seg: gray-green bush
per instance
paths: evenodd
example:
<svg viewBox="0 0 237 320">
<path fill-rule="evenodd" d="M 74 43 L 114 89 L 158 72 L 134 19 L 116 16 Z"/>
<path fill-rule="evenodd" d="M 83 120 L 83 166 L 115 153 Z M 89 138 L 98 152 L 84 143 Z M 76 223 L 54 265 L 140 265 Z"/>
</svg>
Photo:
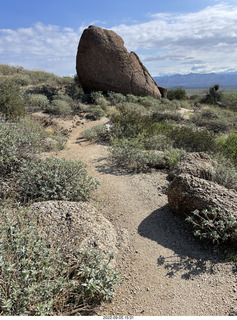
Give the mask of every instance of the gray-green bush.
<svg viewBox="0 0 237 320">
<path fill-rule="evenodd" d="M 18 191 L 21 201 L 28 201 L 32 200 L 36 201 L 53 200 L 82 201 L 88 200 L 92 192 L 98 187 L 99 181 L 96 179 L 89 176 L 86 169 L 86 165 L 80 161 L 70 161 L 63 159 L 57 159 L 47 158 L 46 160 L 38 159 L 32 162 L 25 161 L 20 167 L 18 172 L 15 178 L 18 185 Z"/>
<path fill-rule="evenodd" d="M 13 81 L 9 79 L 4 79 L 6 80 L 0 81 L 0 113 L 4 116 L 6 120 L 15 120 L 19 118 L 24 116 L 25 114 L 24 102 L 20 91 L 20 87 Z"/>
<path fill-rule="evenodd" d="M 31 121 L 23 118 L 20 122 L 16 123 L 6 123 L 0 124 L 0 175 L 7 175 L 18 170 L 24 160 L 31 161 L 35 156 L 35 154 L 41 151 L 43 146 L 42 141 L 47 137 L 47 133 L 43 129 L 43 128 Z"/>
<path fill-rule="evenodd" d="M 70 261 L 66 261 L 59 249 L 48 245 L 44 239 L 39 235 L 37 225 L 37 216 L 33 216 L 31 211 L 26 208 L 14 205 L 1 203 L 0 208 L 0 253 L 0 315 L 5 316 L 45 316 L 68 315 L 80 315 L 90 311 L 91 307 L 102 301 L 107 301 L 112 299 L 114 294 L 114 286 L 119 282 L 119 275 L 117 271 L 113 270 L 110 266 L 112 255 L 108 257 L 95 250 L 85 250 L 81 252 L 81 256 L 77 264 L 71 265 Z"/>
<path fill-rule="evenodd" d="M 195 210 L 192 215 L 185 219 L 192 225 L 194 235 L 201 239 L 205 239 L 210 241 L 215 244 L 223 243 L 228 241 L 232 241 L 236 243 L 237 239 L 237 221 L 235 217 L 223 211 L 219 211 L 217 208 L 213 208 L 210 210 L 202 210 L 204 211 Z"/>
</svg>

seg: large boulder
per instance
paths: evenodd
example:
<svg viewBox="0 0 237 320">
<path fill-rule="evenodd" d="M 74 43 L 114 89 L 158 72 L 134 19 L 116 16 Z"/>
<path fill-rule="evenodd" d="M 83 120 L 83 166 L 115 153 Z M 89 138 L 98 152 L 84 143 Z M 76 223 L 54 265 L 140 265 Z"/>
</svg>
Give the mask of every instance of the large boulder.
<svg viewBox="0 0 237 320">
<path fill-rule="evenodd" d="M 116 247 L 117 237 L 115 229 L 109 221 L 92 206 L 82 202 L 54 201 L 46 201 L 32 204 L 30 209 L 37 215 L 38 227 L 39 232 L 42 236 L 50 245 L 55 247 L 59 251 L 68 259 L 73 262 L 78 260 L 81 250 L 94 248 L 103 253 L 113 252 L 115 255 L 117 250 Z"/>
<path fill-rule="evenodd" d="M 213 182 L 202 179 L 189 174 L 182 173 L 174 178 L 174 179 L 170 184 L 168 188 L 168 201 L 171 211 L 180 215 L 187 216 L 191 214 L 195 209 L 201 210 L 214 208 L 218 208 L 219 210 L 224 211 L 231 215 L 235 216 L 237 219 L 237 192 L 234 190 L 230 190 Z"/>
<path fill-rule="evenodd" d="M 125 47 L 123 39 L 113 31 L 94 26 L 90 26 L 84 30 L 79 43 L 76 61 L 76 68 L 80 83 L 85 93 L 93 91 L 101 91 L 105 92 L 109 91 L 118 92 L 124 94 L 131 94 L 139 96 L 145 96 L 149 95 L 160 100 L 161 96 L 161 93 L 156 83 L 142 63 L 136 53 L 132 52 L 129 53 Z M 165 95 L 165 88 L 161 88 L 162 95 Z"/>
</svg>

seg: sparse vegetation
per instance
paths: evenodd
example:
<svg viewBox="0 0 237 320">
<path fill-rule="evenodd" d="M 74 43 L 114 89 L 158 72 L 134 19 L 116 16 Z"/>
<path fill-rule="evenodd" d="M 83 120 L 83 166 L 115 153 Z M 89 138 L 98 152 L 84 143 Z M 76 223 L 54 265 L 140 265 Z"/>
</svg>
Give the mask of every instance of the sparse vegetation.
<svg viewBox="0 0 237 320">
<path fill-rule="evenodd" d="M 63 256 L 57 249 L 49 246 L 43 238 L 39 235 L 37 227 L 37 217 L 32 215 L 31 210 L 26 208 L 7 204 L 1 204 L 0 209 L 0 249 L 1 253 L 0 262 L 0 314 L 3 316 L 45 316 L 68 315 L 79 315 L 88 313 L 93 305 L 103 300 L 108 301 L 113 297 L 114 291 L 114 286 L 118 281 L 118 273 L 109 266 L 112 256 L 107 257 L 95 250 L 82 250 L 80 259 L 76 265 L 70 265 L 70 261 L 66 261 Z"/>
<path fill-rule="evenodd" d="M 180 88 L 175 88 L 177 89 L 172 89 L 168 90 L 167 94 L 167 98 L 170 100 L 183 100 L 187 99 L 186 91 L 184 89 Z"/>
<path fill-rule="evenodd" d="M 91 192 L 97 188 L 99 181 L 89 176 L 87 172 L 86 167 L 81 161 L 76 161 L 74 162 L 63 159 L 53 159 L 49 158 L 44 160 L 39 159 L 32 162 L 25 162 L 21 165 L 18 173 L 16 176 L 16 180 L 19 187 L 19 193 L 21 201 L 28 201 L 32 200 L 36 201 L 53 200 L 80 201 L 85 201 L 89 199 Z"/>
<path fill-rule="evenodd" d="M 237 241 L 237 222 L 235 218 L 224 212 L 220 211 L 215 208 L 209 210 L 204 210 L 200 212 L 199 210 L 195 210 L 192 215 L 185 219 L 192 225 L 194 231 L 194 235 L 202 239 L 208 240 L 215 244 L 223 243 L 229 241 Z"/>
<path fill-rule="evenodd" d="M 85 165 L 80 161 L 68 161 L 64 159 L 40 159 L 41 152 L 64 148 L 66 139 L 59 135 L 47 132 L 40 126 L 25 118 L 26 113 L 44 112 L 63 118 L 68 118 L 78 114 L 88 120 L 97 120 L 104 116 L 108 117 L 110 121 L 109 125 L 99 125 L 83 132 L 83 137 L 90 141 L 102 141 L 110 146 L 112 164 L 129 172 L 144 172 L 159 169 L 169 169 L 175 166 L 183 153 L 195 151 L 205 151 L 218 163 L 212 176 L 212 180 L 229 188 L 237 189 L 237 136 L 236 93 L 220 93 L 217 85 L 209 89 L 204 98 L 198 95 L 188 98 L 184 89 L 168 90 L 168 99 L 157 100 L 151 97 L 139 97 L 112 92 L 84 94 L 78 86 L 78 77 L 58 77 L 43 71 L 29 71 L 19 67 L 0 65 L 0 180 L 11 185 L 14 190 L 14 199 L 27 205 L 33 201 L 50 200 L 87 201 L 98 186 L 98 180 L 89 176 Z M 0 205 L 0 249 L 2 253 L 0 259 L 0 315 L 59 315 L 83 313 L 89 306 L 112 298 L 118 278 L 117 274 L 96 250 L 84 251 L 77 266 L 71 267 L 61 254 L 49 247 L 37 233 L 36 221 L 30 217 L 29 210 L 24 207 L 19 207 L 15 202 L 10 206 Z M 200 238 L 207 239 L 216 244 L 235 240 L 236 220 L 214 209 L 194 213 L 189 219 L 195 230 L 195 234 Z M 8 191 L 0 192 L 1 200 L 13 197 Z M 186 107 L 191 111 L 182 116 L 178 109 Z"/>
<path fill-rule="evenodd" d="M 0 79 L 0 114 L 7 120 L 15 120 L 25 115 L 25 111 L 23 99 L 21 94 L 19 85 L 18 85 L 13 81 L 9 79 L 4 79 L 2 82 Z"/>
</svg>

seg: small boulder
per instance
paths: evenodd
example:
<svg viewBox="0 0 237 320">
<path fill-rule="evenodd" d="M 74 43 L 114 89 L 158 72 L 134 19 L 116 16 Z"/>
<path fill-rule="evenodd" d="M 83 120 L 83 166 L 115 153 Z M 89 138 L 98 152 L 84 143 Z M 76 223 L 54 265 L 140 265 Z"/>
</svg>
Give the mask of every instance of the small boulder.
<svg viewBox="0 0 237 320">
<path fill-rule="evenodd" d="M 213 174 L 214 174 L 216 170 L 215 169 L 217 165 L 217 163 L 211 159 L 208 155 L 202 152 L 191 152 L 193 153 L 188 153 L 182 156 L 180 160 L 175 167 L 169 174 L 169 175 L 172 179 L 177 176 L 183 173 L 186 173 L 202 179 L 208 180 L 212 180 Z"/>
<path fill-rule="evenodd" d="M 149 95 L 155 98 L 160 99 L 162 95 L 156 83 L 142 63 L 136 53 L 132 52 L 129 53 L 125 47 L 123 39 L 113 31 L 94 26 L 89 26 L 83 33 L 80 40 L 77 53 L 76 66 L 79 81 L 85 93 L 93 91 L 109 91 L 118 92 L 124 94 L 131 94 L 139 96 L 147 96 Z M 160 88 L 164 96 L 166 93 L 166 88 Z"/>
<path fill-rule="evenodd" d="M 71 261 L 77 261 L 82 249 L 88 249 L 92 248 L 96 249 L 102 253 L 106 253 L 113 252 L 115 255 L 117 250 L 116 247 L 117 237 L 115 229 L 109 221 L 92 206 L 84 202 L 52 201 L 45 201 L 32 204 L 31 209 L 37 215 L 38 229 L 40 234 L 47 242 L 61 252 L 65 257 Z"/>
<path fill-rule="evenodd" d="M 235 216 L 237 219 L 237 192 L 233 190 L 230 190 L 213 182 L 202 179 L 189 174 L 184 174 L 182 173 L 174 178 L 174 179 L 170 184 L 168 188 L 168 201 L 170 209 L 175 213 L 185 216 L 189 216 L 195 209 L 201 210 L 215 208 L 226 212 L 231 215 Z"/>
</svg>

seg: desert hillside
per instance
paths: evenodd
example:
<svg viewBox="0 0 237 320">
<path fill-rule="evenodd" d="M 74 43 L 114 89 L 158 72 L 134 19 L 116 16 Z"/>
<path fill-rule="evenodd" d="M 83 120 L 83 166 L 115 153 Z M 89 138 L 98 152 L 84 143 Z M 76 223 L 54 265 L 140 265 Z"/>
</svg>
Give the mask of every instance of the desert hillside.
<svg viewBox="0 0 237 320">
<path fill-rule="evenodd" d="M 237 147 L 237 96 L 235 92 L 222 92 L 221 87 L 214 85 L 201 94 L 189 95 L 182 88 L 168 90 L 166 98 L 158 99 L 111 92 L 95 92 L 84 94 L 76 77 L 61 77 L 41 71 L 32 71 L 0 64 L 0 208 L 1 224 L 0 249 L 2 253 L 0 280 L 1 315 L 41 315 L 192 316 L 219 316 L 236 315 L 236 277 Z"/>
</svg>

